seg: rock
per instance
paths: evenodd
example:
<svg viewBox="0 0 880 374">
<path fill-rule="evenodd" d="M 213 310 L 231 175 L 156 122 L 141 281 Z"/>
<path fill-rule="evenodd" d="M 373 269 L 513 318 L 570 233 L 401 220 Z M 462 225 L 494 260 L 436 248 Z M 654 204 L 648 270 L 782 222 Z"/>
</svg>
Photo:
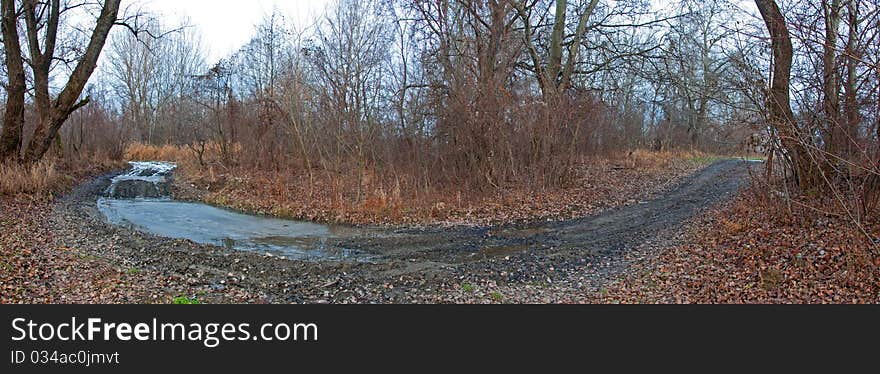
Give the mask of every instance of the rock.
<svg viewBox="0 0 880 374">
<path fill-rule="evenodd" d="M 168 163 L 148 162 L 131 162 L 131 167 L 126 173 L 116 176 L 111 180 L 111 184 L 107 191 L 107 195 L 112 198 L 157 198 L 169 196 L 171 192 L 171 179 L 172 173 L 176 166 Z"/>
<path fill-rule="evenodd" d="M 154 181 L 130 179 L 126 179 L 117 182 L 113 189 L 110 192 L 110 197 L 115 198 L 158 198 L 170 195 L 170 183 L 166 181 Z"/>
</svg>

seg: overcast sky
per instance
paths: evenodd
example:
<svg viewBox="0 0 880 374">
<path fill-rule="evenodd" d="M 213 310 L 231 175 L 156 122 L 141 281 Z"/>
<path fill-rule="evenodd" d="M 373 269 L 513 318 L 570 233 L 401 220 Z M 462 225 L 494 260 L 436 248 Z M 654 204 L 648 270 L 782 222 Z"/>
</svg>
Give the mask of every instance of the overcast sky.
<svg viewBox="0 0 880 374">
<path fill-rule="evenodd" d="M 124 0 L 123 7 L 128 12 L 134 12 L 140 9 L 148 11 L 168 20 L 171 25 L 187 16 L 193 25 L 198 27 L 205 43 L 209 49 L 211 61 L 221 58 L 235 51 L 250 39 L 254 32 L 254 27 L 263 17 L 277 7 L 281 13 L 302 26 L 314 20 L 321 12 L 329 1 L 325 0 Z"/>
<path fill-rule="evenodd" d="M 123 0 L 123 12 L 133 14 L 141 10 L 146 10 L 166 20 L 166 24 L 175 24 L 187 16 L 193 25 L 197 26 L 209 51 L 209 60 L 214 61 L 227 56 L 239 48 L 250 39 L 254 32 L 254 26 L 275 8 L 301 27 L 310 26 L 331 0 Z M 670 0 L 652 0 L 655 9 L 669 6 Z M 753 1 L 739 1 L 740 5 L 749 12 L 754 6 Z"/>
</svg>

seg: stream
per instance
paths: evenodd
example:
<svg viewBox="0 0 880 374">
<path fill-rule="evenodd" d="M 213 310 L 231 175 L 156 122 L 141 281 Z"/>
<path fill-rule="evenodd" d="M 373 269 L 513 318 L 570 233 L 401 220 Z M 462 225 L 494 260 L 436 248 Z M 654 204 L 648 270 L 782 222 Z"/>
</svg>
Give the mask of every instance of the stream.
<svg viewBox="0 0 880 374">
<path fill-rule="evenodd" d="M 312 261 L 370 261 L 375 257 L 365 252 L 326 245 L 328 240 L 352 235 L 355 230 L 350 228 L 250 215 L 199 203 L 175 201 L 170 196 L 170 183 L 175 165 L 161 162 L 132 162 L 128 171 L 112 179 L 104 197 L 98 198 L 97 207 L 109 222 L 115 225 L 126 226 L 162 237 L 190 240 L 197 243 L 215 245 L 243 251 L 254 251 L 292 259 Z"/>
</svg>

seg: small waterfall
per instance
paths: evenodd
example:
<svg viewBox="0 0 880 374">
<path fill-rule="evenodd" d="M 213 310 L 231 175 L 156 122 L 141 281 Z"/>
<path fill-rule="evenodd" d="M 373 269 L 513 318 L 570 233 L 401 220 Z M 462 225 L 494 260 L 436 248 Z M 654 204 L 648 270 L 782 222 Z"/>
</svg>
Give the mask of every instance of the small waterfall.
<svg viewBox="0 0 880 374">
<path fill-rule="evenodd" d="M 155 198 L 168 197 L 170 194 L 170 181 L 172 173 L 176 168 L 175 164 L 163 162 L 129 162 L 130 170 L 111 179 L 111 183 L 107 190 L 107 195 L 112 198 Z"/>
<path fill-rule="evenodd" d="M 353 232 L 341 228 L 308 222 L 303 222 L 248 215 L 204 204 L 175 201 L 171 196 L 171 182 L 176 165 L 162 162 L 131 162 L 127 171 L 113 178 L 103 197 L 97 199 L 97 208 L 111 224 L 125 226 L 162 237 L 181 239 L 238 250 L 242 250 L 308 261 L 374 261 L 374 255 L 355 249 L 344 248 L 327 239 L 337 239 L 337 235 L 354 236 Z"/>
</svg>

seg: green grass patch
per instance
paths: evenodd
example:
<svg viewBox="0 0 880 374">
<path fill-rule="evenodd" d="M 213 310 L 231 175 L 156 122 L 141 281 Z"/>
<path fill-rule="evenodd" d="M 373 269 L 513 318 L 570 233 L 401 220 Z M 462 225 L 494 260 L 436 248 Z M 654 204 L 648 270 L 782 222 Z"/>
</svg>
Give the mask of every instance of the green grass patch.
<svg viewBox="0 0 880 374">
<path fill-rule="evenodd" d="M 469 283 L 463 283 L 461 286 L 462 290 L 466 292 L 471 293 L 475 291 L 476 287 L 473 285 Z"/>
<path fill-rule="evenodd" d="M 503 302 L 503 295 L 498 292 L 492 292 L 491 295 L 492 300 L 496 302 Z"/>
<path fill-rule="evenodd" d="M 199 300 L 198 299 L 194 297 L 192 298 L 184 296 L 178 296 L 173 299 L 173 304 L 200 304 Z"/>
</svg>

